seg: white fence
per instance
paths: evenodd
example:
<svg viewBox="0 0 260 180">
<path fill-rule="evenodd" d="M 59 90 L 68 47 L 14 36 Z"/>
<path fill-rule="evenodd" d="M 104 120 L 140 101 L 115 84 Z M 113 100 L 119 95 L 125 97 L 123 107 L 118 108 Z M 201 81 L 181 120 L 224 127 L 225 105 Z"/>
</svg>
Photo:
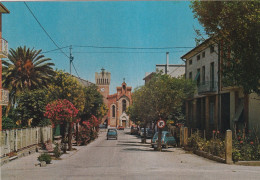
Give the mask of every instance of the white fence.
<svg viewBox="0 0 260 180">
<path fill-rule="evenodd" d="M 52 134 L 53 136 L 52 128 L 51 126 L 47 126 L 45 127 L 39 127 L 22 129 L 4 130 L 0 132 L 1 134 L 0 140 L 1 144 L 0 143 L 1 149 L 1 157 L 6 154 L 12 152 L 17 151 L 24 148 L 43 142 L 45 142 L 49 140 L 52 140 Z"/>
</svg>

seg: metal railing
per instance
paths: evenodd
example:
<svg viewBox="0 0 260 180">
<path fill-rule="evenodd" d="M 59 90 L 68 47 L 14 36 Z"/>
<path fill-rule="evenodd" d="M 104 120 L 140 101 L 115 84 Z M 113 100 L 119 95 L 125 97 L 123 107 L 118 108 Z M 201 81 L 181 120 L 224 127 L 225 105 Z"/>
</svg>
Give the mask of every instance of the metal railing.
<svg viewBox="0 0 260 180">
<path fill-rule="evenodd" d="M 0 105 L 6 105 L 4 106 L 8 105 L 9 101 L 9 91 L 8 90 L 0 89 L 1 93 L 0 94 Z"/>
<path fill-rule="evenodd" d="M 0 38 L 0 44 L 1 42 L 0 47 L 0 58 L 6 58 L 8 55 L 8 41 L 6 41 L 6 40 L 2 38 L 1 40 Z"/>
<path fill-rule="evenodd" d="M 217 90 L 218 84 L 216 81 L 204 81 L 206 82 L 202 82 L 197 85 L 198 89 L 198 93 L 214 92 L 218 91 Z"/>
</svg>

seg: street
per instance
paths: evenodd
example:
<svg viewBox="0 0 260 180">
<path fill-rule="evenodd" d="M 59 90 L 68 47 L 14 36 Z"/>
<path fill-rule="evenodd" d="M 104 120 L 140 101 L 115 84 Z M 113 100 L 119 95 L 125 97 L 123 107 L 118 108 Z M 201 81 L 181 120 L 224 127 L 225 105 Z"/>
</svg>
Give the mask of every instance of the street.
<svg viewBox="0 0 260 180">
<path fill-rule="evenodd" d="M 118 140 L 106 140 L 106 134 L 105 130 L 101 130 L 100 134 L 98 139 L 86 146 L 81 146 L 76 153 L 74 152 L 67 156 L 62 156 L 63 160 L 56 160 L 46 167 L 34 166 L 37 162 L 38 152 L 29 156 L 18 159 L 2 166 L 1 169 L 1 176 L 3 180 L 12 179 L 23 180 L 38 179 L 36 180 L 45 179 L 55 180 L 58 179 L 75 180 L 80 179 L 84 180 L 89 179 L 130 179 L 148 179 L 208 179 L 259 179 L 260 175 L 260 167 L 253 167 L 223 164 L 212 161 L 186 152 L 178 148 L 163 149 L 163 152 L 156 152 L 151 148 L 149 144 L 144 145 L 140 143 L 140 138 L 130 134 L 128 129 L 123 131 L 119 131 Z M 149 138 L 146 142 L 150 142 Z"/>
</svg>

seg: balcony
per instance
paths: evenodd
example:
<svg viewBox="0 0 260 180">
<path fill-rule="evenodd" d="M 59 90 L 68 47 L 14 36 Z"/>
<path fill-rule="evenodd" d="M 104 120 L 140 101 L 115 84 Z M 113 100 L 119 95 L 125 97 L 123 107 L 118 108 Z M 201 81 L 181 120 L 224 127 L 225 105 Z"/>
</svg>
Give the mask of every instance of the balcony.
<svg viewBox="0 0 260 180">
<path fill-rule="evenodd" d="M 204 81 L 206 82 L 201 82 L 201 83 L 197 85 L 198 89 L 198 92 L 199 94 L 208 93 L 216 92 L 217 91 L 218 83 L 214 81 Z"/>
<path fill-rule="evenodd" d="M 4 39 L 0 39 L 0 58 L 7 58 L 8 56 L 8 41 L 7 41 Z"/>
<path fill-rule="evenodd" d="M 1 90 L 0 97 L 0 105 L 4 106 L 8 105 L 9 99 L 9 91 L 8 90 L 0 89 Z"/>
</svg>

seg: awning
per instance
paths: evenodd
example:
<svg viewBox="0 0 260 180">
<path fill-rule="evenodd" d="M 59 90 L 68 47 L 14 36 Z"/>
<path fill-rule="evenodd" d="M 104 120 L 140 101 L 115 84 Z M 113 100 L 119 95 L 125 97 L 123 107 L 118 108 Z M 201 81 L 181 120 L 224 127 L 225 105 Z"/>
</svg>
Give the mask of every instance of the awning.
<svg viewBox="0 0 260 180">
<path fill-rule="evenodd" d="M 196 75 L 194 80 L 197 81 L 197 79 L 198 79 L 200 75 L 200 71 L 198 71 Z"/>
<path fill-rule="evenodd" d="M 235 122 L 237 122 L 239 119 L 241 115 L 244 108 L 244 102 L 242 99 L 239 104 L 238 108 L 235 114 L 235 116 L 233 120 Z"/>
</svg>

